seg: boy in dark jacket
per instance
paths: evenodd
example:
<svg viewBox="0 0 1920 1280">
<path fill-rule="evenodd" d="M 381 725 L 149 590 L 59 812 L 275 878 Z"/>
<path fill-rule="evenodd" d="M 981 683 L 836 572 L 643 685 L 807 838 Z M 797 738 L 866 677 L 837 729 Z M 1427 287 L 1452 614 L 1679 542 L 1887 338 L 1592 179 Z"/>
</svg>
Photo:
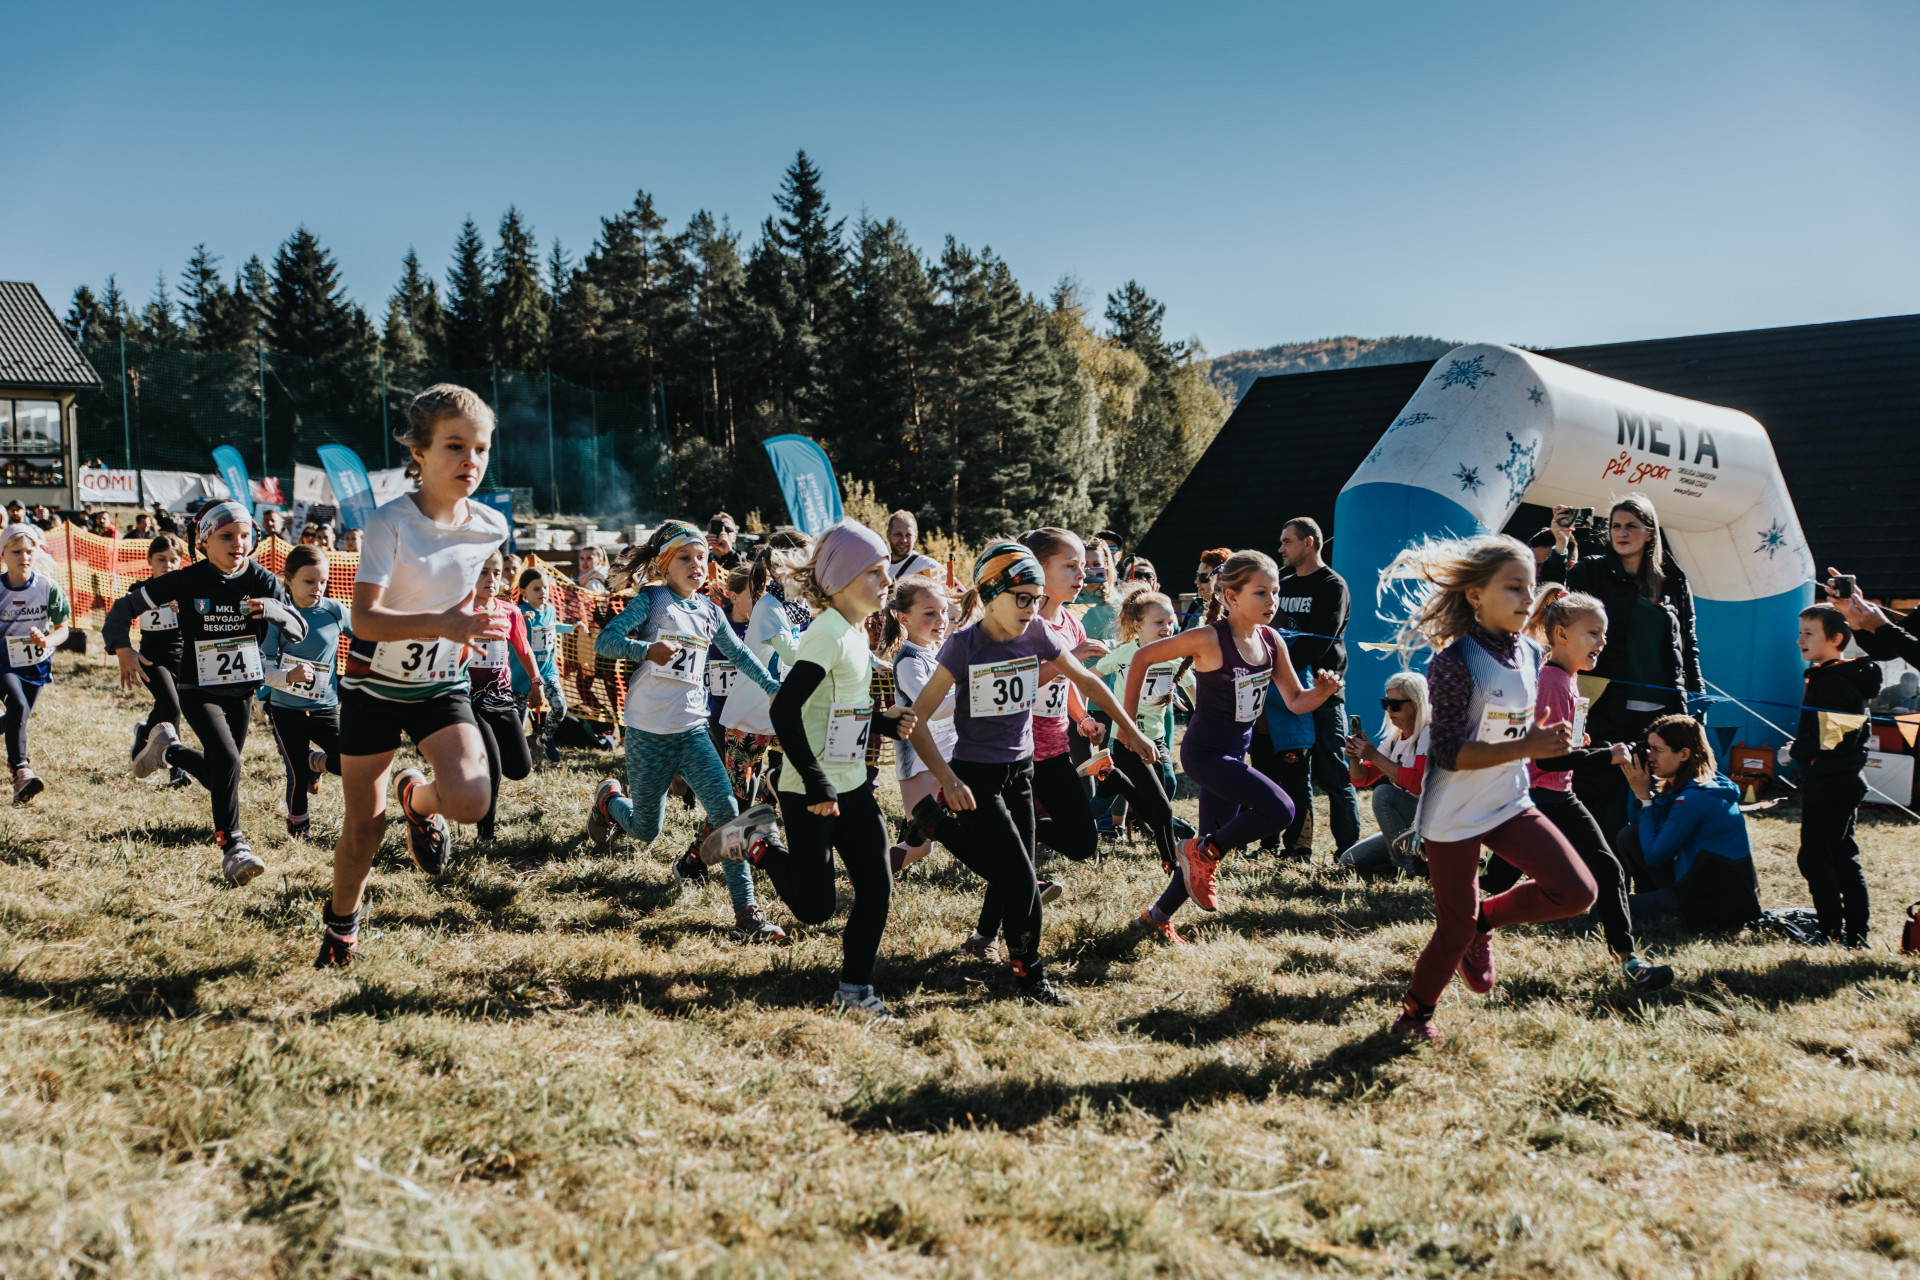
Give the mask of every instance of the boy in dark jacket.
<svg viewBox="0 0 1920 1280">
<path fill-rule="evenodd" d="M 1802 830 L 1798 864 L 1808 884 L 1823 936 L 1849 947 L 1866 946 L 1869 921 L 1868 888 L 1860 865 L 1855 830 L 1858 807 L 1867 792 L 1861 773 L 1866 764 L 1869 727 L 1864 718 L 1882 679 L 1879 666 L 1870 658 L 1846 659 L 1843 653 L 1854 632 L 1843 614 L 1831 605 L 1815 605 L 1800 612 L 1799 648 L 1809 663 L 1800 717 L 1789 757 L 1798 768 L 1802 802 Z M 1823 730 L 1821 711 L 1864 717 L 1852 729 L 1829 721 Z"/>
</svg>

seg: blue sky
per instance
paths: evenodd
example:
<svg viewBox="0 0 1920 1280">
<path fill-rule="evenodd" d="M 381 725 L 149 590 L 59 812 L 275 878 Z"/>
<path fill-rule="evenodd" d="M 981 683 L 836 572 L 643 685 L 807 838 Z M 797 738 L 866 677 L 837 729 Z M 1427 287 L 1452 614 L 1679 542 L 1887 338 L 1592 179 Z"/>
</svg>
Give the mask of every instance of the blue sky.
<svg viewBox="0 0 1920 1280">
<path fill-rule="evenodd" d="M 336 252 L 353 295 L 378 315 L 409 244 L 441 274 L 461 219 L 470 212 L 489 232 L 510 203 L 577 253 L 644 186 L 676 226 L 704 206 L 752 232 L 796 147 L 821 165 L 837 212 L 897 217 L 928 252 L 946 235 L 999 252 L 1036 293 L 1071 274 L 1095 300 L 1131 277 L 1168 305 L 1168 330 L 1222 351 L 1343 333 L 1407 334 L 1559 345 L 1920 311 L 1920 4 L 1823 3 L 1144 5 L 328 5 L 8 4 L 4 18 L 14 50 L 0 94 L 9 196 L 0 206 L 0 278 L 33 279 L 62 312 L 74 285 L 115 273 L 138 302 L 203 239 L 231 267 L 306 223 Z"/>
</svg>

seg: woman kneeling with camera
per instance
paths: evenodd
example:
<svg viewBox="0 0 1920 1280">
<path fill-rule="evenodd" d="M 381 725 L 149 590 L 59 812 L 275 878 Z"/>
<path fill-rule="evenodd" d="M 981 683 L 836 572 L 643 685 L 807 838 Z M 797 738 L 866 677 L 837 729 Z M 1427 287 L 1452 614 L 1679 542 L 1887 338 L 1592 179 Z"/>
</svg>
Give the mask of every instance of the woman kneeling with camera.
<svg viewBox="0 0 1920 1280">
<path fill-rule="evenodd" d="M 1636 801 L 1633 819 L 1616 838 L 1615 848 L 1638 874 L 1664 887 L 1629 898 L 1631 916 L 1639 922 L 1662 917 L 1681 919 L 1691 931 L 1735 929 L 1761 916 L 1757 880 L 1737 786 L 1718 771 L 1702 725 L 1688 715 L 1666 715 L 1649 726 L 1644 761 L 1636 754 L 1619 765 Z"/>
</svg>

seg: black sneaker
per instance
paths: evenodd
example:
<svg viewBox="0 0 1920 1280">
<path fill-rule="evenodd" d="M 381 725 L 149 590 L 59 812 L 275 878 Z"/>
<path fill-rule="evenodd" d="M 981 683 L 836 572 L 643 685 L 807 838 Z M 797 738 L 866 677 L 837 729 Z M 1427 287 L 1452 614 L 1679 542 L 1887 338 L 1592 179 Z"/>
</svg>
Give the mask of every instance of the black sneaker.
<svg viewBox="0 0 1920 1280">
<path fill-rule="evenodd" d="M 1058 900 L 1064 894 L 1064 887 L 1059 882 L 1043 879 L 1037 881 L 1038 896 L 1043 905 L 1048 905 Z"/>
<path fill-rule="evenodd" d="M 776 943 L 786 941 L 786 931 L 768 920 L 757 906 L 736 913 L 736 924 L 732 934 L 735 940 L 748 943 L 759 942 Z"/>
<path fill-rule="evenodd" d="M 351 940 L 342 939 L 329 930 L 323 928 L 323 934 L 318 955 L 314 963 L 315 969 L 346 968 L 360 958 L 357 932 Z"/>
<path fill-rule="evenodd" d="M 1046 974 L 1042 972 L 1017 981 L 1017 992 L 1022 998 L 1039 1005 L 1051 1007 L 1077 1007 L 1078 1001 L 1051 984 Z"/>
<path fill-rule="evenodd" d="M 483 818 L 476 825 L 476 838 L 479 843 L 489 844 L 495 840 L 495 819 Z"/>
<path fill-rule="evenodd" d="M 708 868 L 696 852 L 689 852 L 672 864 L 672 872 L 675 879 L 684 886 L 692 886 L 704 882 L 708 874 Z"/>
<path fill-rule="evenodd" d="M 170 766 L 168 788 L 177 789 L 191 786 L 194 782 L 192 775 L 178 766 Z"/>
<path fill-rule="evenodd" d="M 899 843 L 909 847 L 917 847 L 926 843 L 933 838 L 939 825 L 954 816 L 941 802 L 938 796 L 926 796 L 921 799 L 915 807 L 901 835 Z"/>
<path fill-rule="evenodd" d="M 436 876 L 444 873 L 450 859 L 451 845 L 450 830 L 444 818 L 436 813 L 420 819 L 413 814 L 409 801 L 414 788 L 425 783 L 424 773 L 417 769 L 409 769 L 402 772 L 396 780 L 396 791 L 406 826 L 405 842 L 410 856 L 418 868 L 426 874 Z"/>
<path fill-rule="evenodd" d="M 1675 978 L 1674 970 L 1670 966 L 1649 964 L 1643 961 L 1638 965 L 1625 969 L 1630 984 L 1638 991 L 1644 992 L 1662 989 L 1671 985 Z"/>
</svg>

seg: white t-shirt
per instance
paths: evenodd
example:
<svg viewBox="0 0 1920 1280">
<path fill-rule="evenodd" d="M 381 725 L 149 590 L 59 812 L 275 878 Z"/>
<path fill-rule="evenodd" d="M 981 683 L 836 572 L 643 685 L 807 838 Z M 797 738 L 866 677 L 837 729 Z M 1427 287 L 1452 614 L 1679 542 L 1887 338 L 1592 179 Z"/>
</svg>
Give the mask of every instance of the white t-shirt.
<svg viewBox="0 0 1920 1280">
<path fill-rule="evenodd" d="M 472 500 L 465 502 L 467 517 L 462 524 L 442 524 L 428 519 L 409 495 L 401 495 L 378 508 L 369 519 L 364 534 L 354 583 L 383 587 L 382 607 L 399 612 L 441 612 L 458 604 L 473 590 L 482 564 L 507 540 L 509 530 L 500 512 Z M 354 640 L 350 653 L 362 661 L 350 661 L 341 685 L 410 701 L 467 685 L 464 670 L 455 677 L 426 686 L 384 679 L 364 665 L 374 660 L 375 642 Z"/>
<path fill-rule="evenodd" d="M 904 640 L 898 648 L 893 666 L 899 706 L 912 707 L 939 664 L 936 653 Z M 955 689 L 951 686 L 927 727 L 943 759 L 951 759 L 957 737 L 957 730 L 954 723 Z M 921 759 L 908 740 L 903 738 L 896 743 L 896 779 L 903 781 L 932 767 L 927 761 Z"/>
<path fill-rule="evenodd" d="M 778 655 L 784 663 L 790 664 L 797 653 L 798 635 L 781 602 L 769 592 L 759 598 L 751 612 L 744 644 L 764 665 L 773 666 L 769 659 Z M 774 732 L 770 717 L 770 696 L 752 681 L 744 679 L 736 683 L 719 717 L 723 727 L 748 733 L 770 735 Z"/>
</svg>

